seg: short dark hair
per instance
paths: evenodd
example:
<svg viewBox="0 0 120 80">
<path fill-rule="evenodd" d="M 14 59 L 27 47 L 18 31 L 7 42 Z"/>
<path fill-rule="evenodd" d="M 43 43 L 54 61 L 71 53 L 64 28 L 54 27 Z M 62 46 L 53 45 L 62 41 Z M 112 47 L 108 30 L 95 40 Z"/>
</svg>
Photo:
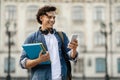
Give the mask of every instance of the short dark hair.
<svg viewBox="0 0 120 80">
<path fill-rule="evenodd" d="M 36 17 L 36 18 L 38 22 L 38 23 L 42 24 L 42 21 L 40 20 L 40 16 L 45 15 L 47 14 L 45 13 L 52 11 L 56 11 L 56 7 L 47 5 L 44 6 L 38 10 Z"/>
</svg>

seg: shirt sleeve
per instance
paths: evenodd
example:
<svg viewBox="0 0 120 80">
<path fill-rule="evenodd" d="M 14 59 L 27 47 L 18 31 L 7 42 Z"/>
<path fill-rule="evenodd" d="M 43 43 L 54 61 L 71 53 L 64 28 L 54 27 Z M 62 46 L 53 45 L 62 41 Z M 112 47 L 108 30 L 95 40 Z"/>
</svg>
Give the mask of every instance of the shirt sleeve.
<svg viewBox="0 0 120 80">
<path fill-rule="evenodd" d="M 25 51 L 23 49 L 20 57 L 20 62 L 19 60 L 20 66 L 24 69 L 26 69 L 26 62 L 28 58 Z M 34 33 L 30 35 L 29 35 L 24 42 L 24 44 L 31 43 L 32 43 L 33 38 L 34 34 Z"/>
<path fill-rule="evenodd" d="M 22 59 L 21 57 L 20 64 L 23 69 L 27 68 L 26 67 L 26 60 L 29 58 L 26 57 Z"/>
</svg>

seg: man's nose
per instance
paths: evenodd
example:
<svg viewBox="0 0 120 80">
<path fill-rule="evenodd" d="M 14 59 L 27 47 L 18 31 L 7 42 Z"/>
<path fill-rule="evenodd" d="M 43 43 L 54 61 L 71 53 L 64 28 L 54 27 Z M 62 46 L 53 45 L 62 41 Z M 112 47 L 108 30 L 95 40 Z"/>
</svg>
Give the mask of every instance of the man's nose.
<svg viewBox="0 0 120 80">
<path fill-rule="evenodd" d="M 52 18 L 49 20 L 53 21 L 56 19 Z"/>
</svg>

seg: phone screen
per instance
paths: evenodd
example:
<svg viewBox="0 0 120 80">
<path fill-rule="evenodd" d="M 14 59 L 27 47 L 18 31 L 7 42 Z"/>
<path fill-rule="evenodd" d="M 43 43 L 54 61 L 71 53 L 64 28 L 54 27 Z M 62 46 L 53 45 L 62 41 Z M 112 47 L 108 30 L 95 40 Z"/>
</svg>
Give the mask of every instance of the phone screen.
<svg viewBox="0 0 120 80">
<path fill-rule="evenodd" d="M 75 35 L 72 35 L 71 41 L 74 41 L 72 40 L 77 39 L 78 35 L 74 34 Z"/>
</svg>

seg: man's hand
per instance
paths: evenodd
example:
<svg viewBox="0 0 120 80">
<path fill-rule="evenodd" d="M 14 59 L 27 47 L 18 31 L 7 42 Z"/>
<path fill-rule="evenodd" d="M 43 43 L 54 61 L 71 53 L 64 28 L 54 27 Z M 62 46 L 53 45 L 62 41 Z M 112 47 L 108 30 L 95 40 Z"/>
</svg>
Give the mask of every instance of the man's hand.
<svg viewBox="0 0 120 80">
<path fill-rule="evenodd" d="M 74 40 L 69 43 L 68 48 L 75 50 L 77 49 L 78 45 L 78 41 L 74 39 Z"/>
<path fill-rule="evenodd" d="M 44 54 L 43 55 L 41 51 L 38 58 L 37 58 L 39 62 L 44 62 L 50 60 L 50 57 L 48 51 Z"/>
<path fill-rule="evenodd" d="M 78 41 L 75 39 L 73 40 L 68 44 L 68 48 L 72 49 L 71 57 L 74 58 L 75 58 L 76 54 L 76 50 L 78 46 Z"/>
<path fill-rule="evenodd" d="M 41 51 L 38 58 L 32 60 L 28 59 L 27 58 L 26 64 L 26 68 L 31 68 L 39 64 L 39 63 L 44 62 L 50 60 L 50 57 L 48 52 L 45 53 L 47 54 L 42 54 L 42 51 Z"/>
</svg>

